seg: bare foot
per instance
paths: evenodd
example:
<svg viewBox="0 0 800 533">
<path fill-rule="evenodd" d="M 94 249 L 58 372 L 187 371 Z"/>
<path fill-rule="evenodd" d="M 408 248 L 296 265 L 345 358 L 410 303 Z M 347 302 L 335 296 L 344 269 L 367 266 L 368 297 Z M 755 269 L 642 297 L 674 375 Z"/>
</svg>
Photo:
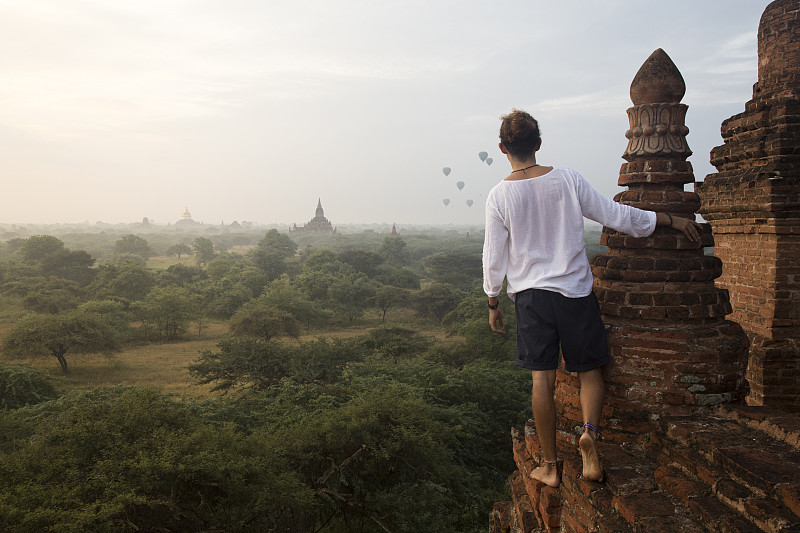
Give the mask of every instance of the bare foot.
<svg viewBox="0 0 800 533">
<path fill-rule="evenodd" d="M 530 477 L 535 480 L 557 489 L 561 482 L 561 478 L 558 472 L 556 465 L 550 464 L 546 464 L 536 468 L 530 473 Z"/>
<path fill-rule="evenodd" d="M 582 456 L 583 468 L 582 474 L 584 478 L 591 481 L 600 482 L 604 480 L 603 468 L 596 448 L 595 439 L 587 428 L 580 438 L 579 443 L 580 451 Z"/>
</svg>

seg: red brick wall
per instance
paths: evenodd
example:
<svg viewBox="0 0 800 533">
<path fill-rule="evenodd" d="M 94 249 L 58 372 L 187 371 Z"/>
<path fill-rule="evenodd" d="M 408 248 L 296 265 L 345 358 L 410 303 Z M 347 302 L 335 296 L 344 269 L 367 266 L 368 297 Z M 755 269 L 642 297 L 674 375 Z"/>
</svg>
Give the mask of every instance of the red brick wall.
<svg viewBox="0 0 800 533">
<path fill-rule="evenodd" d="M 700 212 L 713 228 L 715 236 L 715 255 L 723 261 L 723 274 L 717 281 L 718 286 L 728 289 L 733 310 L 732 319 L 738 321 L 749 335 L 751 346 L 747 375 L 751 390 L 747 403 L 783 407 L 800 407 L 800 232 L 800 3 L 796 0 L 778 0 L 764 11 L 759 29 L 759 81 L 754 85 L 753 99 L 745 104 L 745 111 L 723 122 L 721 130 L 724 144 L 711 150 L 711 163 L 719 170 L 696 187 L 702 202 Z"/>
</svg>

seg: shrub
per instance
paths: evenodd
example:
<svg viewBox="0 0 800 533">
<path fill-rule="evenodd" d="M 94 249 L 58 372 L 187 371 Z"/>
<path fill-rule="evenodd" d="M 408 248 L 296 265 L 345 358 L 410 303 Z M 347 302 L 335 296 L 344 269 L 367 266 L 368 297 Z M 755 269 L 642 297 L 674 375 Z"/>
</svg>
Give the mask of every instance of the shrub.
<svg viewBox="0 0 800 533">
<path fill-rule="evenodd" d="M 30 405 L 56 398 L 57 394 L 49 376 L 43 372 L 27 365 L 18 364 L 8 365 L 0 364 L 0 409 L 15 409 L 26 405 Z"/>
</svg>

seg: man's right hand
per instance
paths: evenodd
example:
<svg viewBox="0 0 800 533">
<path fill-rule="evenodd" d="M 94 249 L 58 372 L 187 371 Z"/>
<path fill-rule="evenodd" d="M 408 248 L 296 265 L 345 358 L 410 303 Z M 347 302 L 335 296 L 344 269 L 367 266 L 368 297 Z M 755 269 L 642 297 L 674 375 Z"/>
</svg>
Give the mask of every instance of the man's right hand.
<svg viewBox="0 0 800 533">
<path fill-rule="evenodd" d="M 502 312 L 499 307 L 493 310 L 491 308 L 489 311 L 489 323 L 493 332 L 501 334 L 507 333 L 503 329 L 503 321 Z"/>
</svg>

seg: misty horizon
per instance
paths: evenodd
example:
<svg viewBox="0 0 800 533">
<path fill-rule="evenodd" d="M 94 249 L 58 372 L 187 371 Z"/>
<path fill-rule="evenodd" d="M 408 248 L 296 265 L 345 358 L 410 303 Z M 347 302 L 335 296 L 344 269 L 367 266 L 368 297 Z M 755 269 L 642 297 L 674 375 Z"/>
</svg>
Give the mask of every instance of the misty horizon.
<svg viewBox="0 0 800 533">
<path fill-rule="evenodd" d="M 710 149 L 721 144 L 720 122 L 742 111 L 757 78 L 756 32 L 766 0 L 736 0 L 701 3 L 678 0 L 668 8 L 625 0 L 576 6 L 568 3 L 539 5 L 515 0 L 500 7 L 455 3 L 311 3 L 278 5 L 267 3 L 207 4 L 87 0 L 79 4 L 41 1 L 0 0 L 0 96 L 6 104 L 0 112 L 0 164 L 4 188 L 0 206 L 1 223 L 135 223 L 147 218 L 157 224 L 175 223 L 186 205 L 196 220 L 209 224 L 238 221 L 289 225 L 306 223 L 320 197 L 333 225 L 373 223 L 482 225 L 486 193 L 511 170 L 497 147 L 500 116 L 515 108 L 529 110 L 541 123 L 543 142 L 539 163 L 574 168 L 608 198 L 620 191 L 617 181 L 626 139 L 629 84 L 642 63 L 657 47 L 666 50 L 685 78 L 688 135 L 696 181 L 715 171 L 708 162 Z"/>
</svg>

